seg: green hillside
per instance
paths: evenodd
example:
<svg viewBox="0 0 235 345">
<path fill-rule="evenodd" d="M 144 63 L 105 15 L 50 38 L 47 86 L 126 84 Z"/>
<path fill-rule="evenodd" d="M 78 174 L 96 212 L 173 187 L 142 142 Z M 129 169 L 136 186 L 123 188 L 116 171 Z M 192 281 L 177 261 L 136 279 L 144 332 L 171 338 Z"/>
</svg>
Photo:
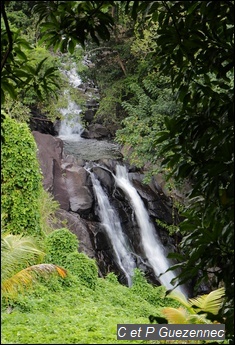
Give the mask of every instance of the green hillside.
<svg viewBox="0 0 235 345">
<path fill-rule="evenodd" d="M 116 282 L 114 274 L 110 274 L 106 279 L 98 278 L 96 286 L 94 290 L 86 287 L 74 278 L 67 279 L 66 283 L 56 280 L 51 281 L 45 285 L 41 283 L 33 290 L 24 294 L 19 296 L 11 308 L 2 305 L 2 344 L 100 344 L 133 343 L 133 341 L 124 341 L 116 340 L 116 334 L 117 324 L 122 323 L 149 323 L 148 316 L 152 314 L 156 315 L 160 315 L 160 307 L 167 305 L 177 305 L 173 300 L 163 298 L 164 294 L 164 288 L 160 287 L 153 287 L 147 283 L 137 271 L 136 281 L 131 289 Z M 141 343 L 149 343 L 145 341 L 138 341 Z"/>
</svg>

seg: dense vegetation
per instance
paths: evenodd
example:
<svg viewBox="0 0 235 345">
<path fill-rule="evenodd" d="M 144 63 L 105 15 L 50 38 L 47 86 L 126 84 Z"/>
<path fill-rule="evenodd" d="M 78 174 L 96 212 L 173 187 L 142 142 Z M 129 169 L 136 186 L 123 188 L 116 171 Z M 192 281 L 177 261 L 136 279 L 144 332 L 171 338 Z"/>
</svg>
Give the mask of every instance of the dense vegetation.
<svg viewBox="0 0 235 345">
<path fill-rule="evenodd" d="M 38 236 L 42 236 L 40 223 L 39 198 L 42 188 L 42 175 L 39 169 L 39 163 L 36 156 L 37 147 L 33 137 L 25 123 L 18 123 L 6 115 L 3 125 L 3 129 L 5 133 L 4 138 L 4 142 L 2 146 L 2 162 L 3 166 L 1 171 L 2 181 L 2 194 L 1 207 L 2 225 L 5 229 L 13 234 L 28 234 Z"/>
<path fill-rule="evenodd" d="M 56 232 L 43 231 L 46 227 L 40 215 L 40 174 L 37 168 L 35 146 L 25 123 L 18 125 L 9 116 L 19 122 L 26 122 L 32 107 L 38 107 L 53 115 L 57 105 L 56 97 L 62 93 L 59 88 L 64 85 L 63 77 L 57 72 L 62 60 L 68 51 L 77 63 L 82 60 L 80 45 L 91 62 L 90 68 L 81 70 L 81 75 L 84 79 L 92 79 L 100 89 L 101 99 L 97 120 L 117 126 L 116 140 L 126 147 L 126 158 L 144 170 L 147 164 L 150 175 L 160 172 L 179 188 L 186 181 L 190 183 L 191 189 L 186 196 L 186 202 L 181 207 L 183 221 L 176 227 L 183 237 L 176 257 L 182 270 L 177 279 L 178 284 L 195 279 L 195 294 L 200 283 L 210 281 L 213 289 L 224 286 L 227 295 L 221 312 L 225 320 L 228 338 L 233 337 L 234 269 L 233 261 L 234 191 L 233 111 L 234 97 L 233 79 L 234 43 L 233 39 L 234 5 L 233 1 L 73 1 L 54 1 L 34 2 L 1 1 L 2 22 L 1 51 L 1 85 L 3 150 L 4 168 L 2 172 L 3 214 L 3 232 L 9 230 L 14 234 L 30 234 L 36 236 L 42 231 L 47 239 L 43 244 L 48 263 L 66 265 L 66 260 L 58 263 L 50 245 L 56 238 Z M 67 260 L 68 269 L 78 270 L 74 284 L 55 283 L 56 287 L 54 293 L 44 284 L 29 296 L 21 296 L 13 303 L 16 307 L 14 313 L 3 315 L 6 332 L 3 336 L 5 342 L 31 342 L 19 329 L 10 338 L 6 327 L 19 318 L 35 329 L 35 324 L 27 318 L 28 313 L 39 310 L 43 321 L 42 304 L 47 305 L 45 294 L 55 301 L 57 297 L 62 303 L 61 308 L 66 306 L 65 294 L 71 293 L 71 299 L 79 298 L 74 291 L 79 287 L 86 297 L 99 301 L 100 285 L 107 294 L 103 311 L 109 304 L 109 283 L 102 280 L 91 279 L 86 287 L 82 281 L 84 265 L 89 265 L 88 275 L 94 277 L 96 270 L 91 262 L 72 249 Z M 147 317 L 142 307 L 131 310 L 129 303 L 127 309 L 130 317 L 120 322 L 145 322 L 136 316 Z M 32 162 L 29 168 L 24 166 L 21 159 L 27 156 Z M 134 306 L 135 294 L 128 290 L 126 297 L 129 293 Z M 54 342 L 61 338 L 52 335 L 49 341 Z M 77 342 L 76 336 L 73 340 L 64 338 L 66 342 Z M 100 342 L 104 341 L 103 335 L 96 335 Z M 111 318 L 119 323 L 113 311 Z M 50 306 L 57 310 L 56 302 Z M 25 302 L 29 309 L 23 310 Z M 124 296 L 117 303 L 125 301 Z M 89 313 L 83 313 L 86 320 Z M 128 289 L 115 285 L 118 289 Z M 24 333 L 30 333 L 28 327 Z"/>
</svg>

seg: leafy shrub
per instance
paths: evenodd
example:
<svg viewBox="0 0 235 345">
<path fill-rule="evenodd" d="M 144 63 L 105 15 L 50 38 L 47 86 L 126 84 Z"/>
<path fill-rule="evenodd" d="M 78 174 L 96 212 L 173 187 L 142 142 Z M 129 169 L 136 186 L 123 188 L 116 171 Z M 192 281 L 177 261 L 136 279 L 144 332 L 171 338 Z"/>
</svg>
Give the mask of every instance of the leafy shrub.
<svg viewBox="0 0 235 345">
<path fill-rule="evenodd" d="M 59 204 L 49 192 L 43 189 L 42 190 L 42 191 L 39 198 L 40 211 L 41 223 L 42 230 L 45 234 L 49 234 L 50 232 L 54 231 L 53 224 L 56 223 L 56 218 L 55 213 L 59 208 Z"/>
<path fill-rule="evenodd" d="M 89 288 L 94 289 L 95 289 L 97 283 L 98 275 L 98 269 L 95 261 L 87 256 L 86 254 L 77 252 L 76 252 L 69 254 L 66 259 L 64 266 L 71 271 L 74 275 L 78 277 L 82 284 Z"/>
<path fill-rule="evenodd" d="M 105 279 L 110 282 L 116 284 L 120 284 L 118 280 L 118 279 L 117 275 L 113 272 L 109 272 L 111 273 L 108 273 Z"/>
<path fill-rule="evenodd" d="M 77 235 L 72 234 L 67 228 L 62 228 L 54 231 L 47 236 L 46 241 L 47 254 L 45 260 L 48 262 L 55 264 L 64 266 L 64 264 L 68 255 L 69 254 L 75 251 L 77 251 L 78 247 L 78 240 L 76 236 Z"/>
<path fill-rule="evenodd" d="M 42 189 L 42 176 L 40 172 L 39 163 L 36 154 L 37 147 L 34 139 L 27 125 L 22 123 L 18 123 L 13 119 L 6 115 L 2 125 L 4 133 L 4 140 L 1 151 L 2 155 L 2 225 L 5 230 L 14 234 L 41 235 L 40 219 L 39 204 L 38 199 Z"/>
<path fill-rule="evenodd" d="M 166 306 L 170 304 L 172 306 L 178 306 L 178 303 L 173 300 L 174 299 L 165 298 L 165 294 L 166 290 L 164 286 L 155 287 L 147 282 L 146 278 L 144 277 L 144 273 L 140 270 L 139 269 L 135 269 L 133 280 L 133 284 L 131 288 L 131 290 L 134 294 L 139 296 L 151 304 L 155 306 L 157 305 L 162 307 Z"/>
<path fill-rule="evenodd" d="M 16 298 L 12 298 L 8 299 L 3 298 L 2 303 L 2 310 L 7 309 L 9 313 L 11 310 L 16 309 L 22 312 L 29 312 L 33 310 L 34 305 L 34 301 L 33 301 L 26 296 L 22 294 L 19 294 Z"/>
</svg>

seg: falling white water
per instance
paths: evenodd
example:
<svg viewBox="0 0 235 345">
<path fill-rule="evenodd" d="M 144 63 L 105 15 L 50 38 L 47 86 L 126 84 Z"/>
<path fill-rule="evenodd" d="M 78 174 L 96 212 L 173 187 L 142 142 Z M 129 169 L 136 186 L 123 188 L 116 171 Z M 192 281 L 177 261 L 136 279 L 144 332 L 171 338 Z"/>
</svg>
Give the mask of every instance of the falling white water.
<svg viewBox="0 0 235 345">
<path fill-rule="evenodd" d="M 159 279 L 162 284 L 168 289 L 172 289 L 174 287 L 170 282 L 175 276 L 173 272 L 171 271 L 164 273 L 170 266 L 168 259 L 166 258 L 164 248 L 160 240 L 157 235 L 154 227 L 149 218 L 149 216 L 142 200 L 138 193 L 129 180 L 127 171 L 125 166 L 117 165 L 116 168 L 116 174 L 115 179 L 117 184 L 125 193 L 129 198 L 134 210 L 138 224 L 139 225 L 141 238 L 144 251 L 149 263 L 153 269 L 155 274 Z M 179 286 L 174 290 L 177 290 L 184 294 L 186 292 Z M 160 276 L 158 275 L 163 274 Z"/>
<path fill-rule="evenodd" d="M 114 209 L 110 204 L 109 200 L 102 187 L 99 181 L 91 171 L 91 177 L 96 196 L 98 201 L 99 209 L 99 214 L 103 225 L 112 244 L 116 259 L 119 266 L 126 276 L 129 288 L 132 284 L 132 277 L 134 274 L 134 269 L 136 266 L 129 249 L 125 238 L 123 233 L 119 219 Z"/>
<path fill-rule="evenodd" d="M 73 141 L 77 141 L 82 140 L 81 135 L 83 128 L 80 122 L 81 122 L 80 116 L 81 110 L 80 106 L 73 101 L 71 101 L 70 96 L 66 89 L 65 95 L 67 95 L 68 101 L 68 107 L 59 109 L 60 113 L 62 114 L 62 118 L 59 131 L 59 136 L 62 140 Z M 71 86 L 75 88 L 81 84 L 81 80 L 76 71 L 76 67 L 74 66 L 69 70 L 61 70 L 66 75 Z"/>
<path fill-rule="evenodd" d="M 73 141 L 77 141 L 81 139 L 81 134 L 83 130 L 83 128 L 81 124 L 80 123 L 80 115 L 81 109 L 76 103 L 69 100 L 67 108 L 61 108 L 60 111 L 63 117 L 61 121 L 60 129 L 59 130 L 59 137 L 63 140 Z"/>
<path fill-rule="evenodd" d="M 80 77 L 78 75 L 76 69 L 76 63 L 72 63 L 72 68 L 69 70 L 60 70 L 68 77 L 70 85 L 74 87 L 75 88 L 76 88 L 81 85 L 82 81 Z"/>
</svg>

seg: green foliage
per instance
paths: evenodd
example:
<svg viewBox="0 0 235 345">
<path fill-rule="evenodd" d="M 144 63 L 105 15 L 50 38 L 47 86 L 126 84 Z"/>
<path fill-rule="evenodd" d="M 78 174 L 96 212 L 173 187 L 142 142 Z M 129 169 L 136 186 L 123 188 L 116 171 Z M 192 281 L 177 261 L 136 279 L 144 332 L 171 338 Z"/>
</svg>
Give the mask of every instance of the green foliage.
<svg viewBox="0 0 235 345">
<path fill-rule="evenodd" d="M 33 237 L 18 235 L 14 235 L 7 233 L 3 233 L 1 236 L 1 270 L 2 268 L 1 276 L 3 281 L 12 276 L 19 271 L 24 268 L 32 264 L 36 264 L 40 262 L 43 258 L 45 254 L 40 250 L 36 239 Z"/>
<path fill-rule="evenodd" d="M 45 254 L 40 250 L 37 242 L 34 237 L 29 236 L 15 235 L 4 233 L 1 237 L 1 294 L 6 300 L 10 299 L 14 299 L 18 296 L 19 292 L 23 292 L 30 287 L 32 287 L 34 283 L 38 281 L 38 277 L 49 278 L 55 273 L 63 278 L 65 278 L 67 274 L 63 268 L 50 264 L 45 264 L 41 263 Z"/>
<path fill-rule="evenodd" d="M 47 254 L 45 260 L 62 266 L 69 270 L 72 275 L 78 278 L 79 282 L 93 290 L 96 286 L 98 275 L 98 269 L 95 261 L 83 253 L 78 253 L 78 240 L 76 235 L 72 234 L 67 228 L 63 228 L 55 230 L 47 236 L 46 241 L 46 250 Z M 67 284 L 70 284 L 69 280 Z"/>
<path fill-rule="evenodd" d="M 141 167 L 148 162 L 150 170 L 154 170 L 159 159 L 158 152 L 160 148 L 159 144 L 157 148 L 155 144 L 156 137 L 156 133 L 160 133 L 165 129 L 164 118 L 166 116 L 172 117 L 177 110 L 177 107 L 173 99 L 172 93 L 170 89 L 169 80 L 167 77 L 163 78 L 159 76 L 159 73 L 153 72 L 143 79 L 141 84 L 139 81 L 132 81 L 128 86 L 130 94 L 134 95 L 127 101 L 122 101 L 122 106 L 125 110 L 127 114 L 126 118 L 122 122 L 123 128 L 116 132 L 116 140 L 123 145 L 130 148 L 129 154 L 127 154 L 130 161 L 137 166 Z"/>
<path fill-rule="evenodd" d="M 52 290 L 47 286 L 40 284 L 36 286 L 34 290 L 26 292 L 24 296 L 20 296 L 11 303 L 13 310 L 6 309 L 6 304 L 2 305 L 2 343 L 31 343 L 33 338 L 35 343 L 58 343 L 69 344 L 73 343 L 100 344 L 133 343 L 133 341 L 124 341 L 116 340 L 116 328 L 118 323 L 149 323 L 148 316 L 156 311 L 159 313 L 161 309 L 160 300 L 156 300 L 155 307 L 137 295 L 129 288 L 120 284 L 114 283 L 102 278 L 98 278 L 96 289 L 93 290 L 80 283 L 79 280 L 72 286 L 66 286 L 62 289 Z"/>
<path fill-rule="evenodd" d="M 53 56 L 50 52 L 43 47 L 41 47 L 36 44 L 32 50 L 28 59 L 27 64 L 24 68 L 28 74 L 28 78 L 31 74 L 31 76 L 26 83 L 19 91 L 19 95 L 20 99 L 22 99 L 24 103 L 29 105 L 34 104 L 41 103 L 46 104 L 54 99 L 56 100 L 58 96 L 58 92 L 61 87 L 63 83 L 63 79 L 61 75 L 58 71 L 58 69 L 60 66 L 59 58 L 57 56 Z"/>
<path fill-rule="evenodd" d="M 6 9 L 8 15 L 8 19 L 11 24 L 13 28 L 17 28 L 21 30 L 24 34 L 31 30 L 32 30 L 32 8 L 35 3 L 35 1 L 20 1 L 22 2 L 16 1 L 5 1 Z"/>
<path fill-rule="evenodd" d="M 65 260 L 64 267 L 68 269 L 72 272 L 72 274 L 76 276 L 82 284 L 88 287 L 88 288 L 95 289 L 97 283 L 98 275 L 98 268 L 95 261 L 83 253 L 75 252 L 68 254 Z"/>
<path fill-rule="evenodd" d="M 41 234 L 39 203 L 39 198 L 42 188 L 42 176 L 40 172 L 39 164 L 36 155 L 37 148 L 35 141 L 26 124 L 20 124 L 10 117 L 6 116 L 3 122 L 3 127 L 5 135 L 5 141 L 2 145 L 1 154 L 2 152 L 2 168 L 1 172 L 2 180 L 2 224 L 4 231 L 8 231 L 14 234 L 30 234 L 35 236 Z"/>
<path fill-rule="evenodd" d="M 186 2 L 152 2 L 149 7 L 146 2 L 136 2 L 132 9 L 132 13 L 134 17 L 141 11 L 146 11 L 146 23 L 151 25 L 151 21 L 157 22 L 159 26 L 156 39 L 157 47 L 154 53 L 159 71 L 165 75 L 171 77 L 172 89 L 181 108 L 174 116 L 165 118 L 165 130 L 156 134 L 156 138 L 153 144 L 158 149 L 158 156 L 163 159 L 162 166 L 168 173 L 168 178 L 172 176 L 177 182 L 190 177 L 192 188 L 188 196 L 189 200 L 187 208 L 183 214 L 185 220 L 180 225 L 181 232 L 185 235 L 181 244 L 181 266 L 182 270 L 178 277 L 180 283 L 186 282 L 194 276 L 197 281 L 195 292 L 201 281 L 208 282 L 208 273 L 212 274 L 209 282 L 214 283 L 214 288 L 218 287 L 221 282 L 225 284 L 226 292 L 232 307 L 234 298 L 234 266 L 233 262 L 234 246 L 234 234 L 233 230 L 234 222 L 234 152 L 233 105 L 234 101 L 233 78 L 234 41 L 233 36 L 234 14 L 234 2 L 212 2 L 208 1 Z M 233 321 L 229 319 L 226 326 L 232 332 L 231 325 Z M 202 274 L 201 279 L 197 279 L 199 270 Z"/>
<path fill-rule="evenodd" d="M 114 284 L 119 284 L 118 278 L 116 274 L 114 272 L 110 272 L 110 274 L 109 272 L 105 278 L 106 280 Z"/>
<path fill-rule="evenodd" d="M 78 240 L 76 236 L 77 235 L 72 234 L 67 228 L 62 228 L 54 231 L 47 236 L 45 242 L 46 240 L 46 252 L 47 254 L 45 259 L 46 261 L 60 265 L 64 265 L 67 259 L 67 256 L 72 253 L 78 250 Z"/>
<path fill-rule="evenodd" d="M 173 305 L 178 307 L 178 304 L 173 301 L 170 302 L 165 297 L 166 289 L 162 286 L 160 286 L 156 287 L 148 283 L 142 271 L 138 269 L 135 269 L 133 280 L 133 286 L 132 284 L 131 290 L 135 295 L 139 296 L 146 301 L 154 306 L 158 305 L 163 307 L 168 305 L 168 303 L 170 303 L 172 307 Z"/>
<path fill-rule="evenodd" d="M 219 315 L 225 296 L 225 288 L 220 288 L 213 291 L 208 294 L 196 297 L 192 299 L 187 300 L 184 295 L 180 293 L 174 292 L 169 295 L 168 296 L 174 299 L 182 305 L 178 308 L 167 307 L 162 309 L 162 314 L 168 319 L 168 323 L 173 324 L 197 324 L 220 323 L 224 323 L 224 319 Z"/>
<path fill-rule="evenodd" d="M 40 101 L 48 95 L 53 94 L 57 96 L 56 91 L 59 89 L 57 68 L 53 65 L 46 69 L 46 61 L 48 57 L 42 59 L 35 65 L 30 62 L 31 58 L 29 58 L 30 54 L 33 50 L 33 48 L 23 36 L 22 38 L 20 31 L 11 31 L 12 47 L 8 47 L 9 34 L 7 31 L 3 31 L 2 38 L 1 52 L 3 57 L 1 79 L 1 100 L 3 104 L 5 100 L 7 94 L 13 99 L 17 99 L 17 97 L 22 91 L 23 95 L 31 94 Z"/>
<path fill-rule="evenodd" d="M 99 44 L 99 39 L 108 40 L 110 36 L 109 29 L 113 24 L 113 18 L 107 13 L 111 2 L 104 3 L 99 1 L 95 2 L 91 1 L 79 1 L 81 2 L 73 1 L 51 1 L 49 2 L 38 2 L 35 6 L 33 11 L 39 15 L 40 28 L 42 35 L 40 41 L 45 42 L 47 48 L 52 46 L 55 51 L 59 49 L 63 54 L 68 51 L 72 54 L 77 44 L 81 45 L 83 47 L 85 46 L 85 42 L 89 37 L 97 44 Z"/>
<path fill-rule="evenodd" d="M 9 116 L 19 122 L 29 122 L 30 116 L 30 108 L 24 104 L 20 101 L 15 99 L 13 99 L 8 95 L 6 95 L 4 104 L 2 106 L 2 111 L 3 111 Z"/>
<path fill-rule="evenodd" d="M 218 2 L 212 9 L 211 3 L 199 3 L 192 7 L 187 3 L 170 5 L 170 12 L 166 11 L 163 17 L 167 22 L 173 13 L 178 34 L 173 39 L 173 28 L 160 33 L 158 41 L 161 67 L 163 67 L 163 55 L 165 69 L 174 63 L 177 68 L 172 73 L 172 82 L 174 89 L 178 89 L 177 96 L 182 105 L 182 112 L 173 118 L 166 121 L 167 133 L 167 139 L 160 154 L 172 150 L 173 154 L 165 159 L 163 164 L 170 169 L 176 180 L 191 176 L 194 185 L 190 194 L 191 203 L 185 215 L 186 219 L 182 224 L 181 229 L 189 233 L 182 243 L 182 247 L 187 251 L 187 271 L 184 263 L 184 271 L 187 276 L 196 267 L 202 267 L 205 274 L 203 278 L 207 278 L 206 269 L 219 266 L 220 270 L 217 274 L 218 282 L 222 280 L 226 283 L 227 293 L 232 296 L 231 268 L 233 265 L 230 259 L 234 249 L 230 245 L 233 241 L 233 228 L 234 210 L 233 192 L 234 187 L 233 166 L 233 141 L 232 106 L 234 94 L 232 84 L 232 67 L 233 54 L 231 50 L 233 46 L 231 32 L 233 3 L 229 1 L 229 6 Z M 187 20 L 183 21 L 179 11 L 182 7 L 187 14 Z M 222 17 L 226 22 L 226 26 L 221 24 Z M 164 134 L 159 136 L 159 141 L 163 139 Z M 166 38 L 169 46 L 165 47 Z M 204 22 L 205 17 L 211 21 Z M 193 244 L 194 251 L 189 250 Z M 209 253 L 214 252 L 213 258 Z M 181 58 L 185 58 L 184 65 Z M 194 145 L 187 145 L 190 141 Z M 199 43 L 198 38 L 202 35 Z"/>
<path fill-rule="evenodd" d="M 48 234 L 53 231 L 54 231 L 53 224 L 57 223 L 56 222 L 56 218 L 55 213 L 59 208 L 59 202 L 55 200 L 53 196 L 48 192 L 46 190 L 42 189 L 39 198 L 39 208 L 41 224 L 42 232 L 46 233 L 44 234 Z"/>
</svg>

